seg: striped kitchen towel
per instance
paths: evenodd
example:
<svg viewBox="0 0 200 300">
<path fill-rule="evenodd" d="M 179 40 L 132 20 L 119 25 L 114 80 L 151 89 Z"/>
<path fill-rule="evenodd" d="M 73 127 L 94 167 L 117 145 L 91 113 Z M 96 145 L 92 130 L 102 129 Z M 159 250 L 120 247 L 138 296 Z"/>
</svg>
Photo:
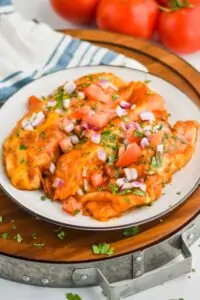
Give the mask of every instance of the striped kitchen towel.
<svg viewBox="0 0 200 300">
<path fill-rule="evenodd" d="M 143 65 L 136 61 L 102 47 L 98 47 L 88 42 L 73 38 L 71 36 L 56 32 L 44 24 L 26 20 L 19 14 L 15 12 L 11 13 L 12 9 L 10 0 L 0 0 L 0 100 L 1 104 L 19 89 L 28 83 L 44 75 L 64 69 L 78 66 L 93 65 L 110 65 L 125 66 L 146 71 L 148 70 Z"/>
</svg>

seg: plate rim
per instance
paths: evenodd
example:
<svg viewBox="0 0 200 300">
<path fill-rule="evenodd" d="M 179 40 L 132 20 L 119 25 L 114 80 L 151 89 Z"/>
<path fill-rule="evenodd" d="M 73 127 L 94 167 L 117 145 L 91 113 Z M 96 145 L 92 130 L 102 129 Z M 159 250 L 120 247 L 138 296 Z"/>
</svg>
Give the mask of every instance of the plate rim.
<svg viewBox="0 0 200 300">
<path fill-rule="evenodd" d="M 130 223 L 129 224 L 112 226 L 102 227 L 98 227 L 92 226 L 88 227 L 83 225 L 73 225 L 64 223 L 54 220 L 34 211 L 29 208 L 18 202 L 19 201 L 8 192 L 0 182 L 0 187 L 5 194 L 15 203 L 24 210 L 30 214 L 46 221 L 60 226 L 74 229 L 90 231 L 107 231 L 118 230 L 143 225 L 157 220 L 170 213 L 180 206 L 189 199 L 189 197 L 193 194 L 200 184 L 200 173 L 199 177 L 190 190 L 185 196 L 180 199 L 177 203 L 160 213 L 155 216 L 150 217 L 144 220 Z M 179 88 L 174 84 L 172 84 L 169 80 L 165 79 L 161 76 L 158 76 L 149 71 L 145 71 L 125 66 L 118 66 L 105 64 L 103 65 L 89 65 L 73 67 L 68 68 L 53 72 L 40 77 L 33 80 L 18 90 L 10 97 L 6 101 L 0 109 L 7 104 L 9 100 L 26 87 L 34 83 L 35 82 L 44 78 L 60 72 L 73 70 L 77 69 L 84 68 L 107 67 L 113 69 L 117 68 L 126 69 L 148 75 L 149 74 L 153 76 L 166 82 L 177 89 L 182 93 L 199 109 L 200 103 L 199 105 L 188 96 Z M 1 162 L 3 164 L 2 159 Z"/>
</svg>

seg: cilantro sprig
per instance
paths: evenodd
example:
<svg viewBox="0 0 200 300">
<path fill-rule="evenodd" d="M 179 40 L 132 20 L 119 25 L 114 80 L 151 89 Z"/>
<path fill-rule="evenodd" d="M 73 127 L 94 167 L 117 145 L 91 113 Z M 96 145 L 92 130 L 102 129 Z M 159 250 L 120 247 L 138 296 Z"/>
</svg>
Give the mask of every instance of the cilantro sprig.
<svg viewBox="0 0 200 300">
<path fill-rule="evenodd" d="M 103 254 L 110 256 L 114 253 L 114 249 L 112 248 L 111 247 L 109 244 L 105 243 L 101 243 L 98 245 L 92 245 L 92 250 L 94 254 L 98 255 L 102 254 L 100 255 L 105 255 Z"/>
</svg>

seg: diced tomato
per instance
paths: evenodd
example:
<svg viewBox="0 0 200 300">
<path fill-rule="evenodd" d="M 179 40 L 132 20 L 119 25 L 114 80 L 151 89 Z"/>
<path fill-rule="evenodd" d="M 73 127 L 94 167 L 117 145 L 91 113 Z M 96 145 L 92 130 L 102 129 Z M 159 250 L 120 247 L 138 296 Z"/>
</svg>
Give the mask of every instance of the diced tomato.
<svg viewBox="0 0 200 300">
<path fill-rule="evenodd" d="M 101 186 L 105 184 L 105 178 L 103 177 L 103 173 L 99 171 L 99 172 L 97 171 L 95 172 L 93 172 L 90 176 L 90 180 L 93 186 L 94 187 L 96 188 Z"/>
<path fill-rule="evenodd" d="M 59 141 L 59 145 L 62 151 L 65 152 L 66 152 L 72 149 L 73 147 L 73 146 L 69 137 L 67 137 Z"/>
<path fill-rule="evenodd" d="M 138 143 L 133 143 L 129 145 L 124 153 L 120 156 L 118 162 L 117 160 L 116 166 L 123 167 L 130 165 L 130 164 L 135 162 L 141 157 L 142 153 L 142 152 L 140 148 L 137 144 Z"/>
<path fill-rule="evenodd" d="M 82 208 L 81 203 L 80 203 L 73 197 L 69 197 L 68 199 L 63 202 L 63 210 L 68 213 L 72 215 L 76 215 Z"/>
<path fill-rule="evenodd" d="M 143 100 L 147 98 L 147 93 L 149 89 L 148 89 L 147 85 L 142 82 L 136 82 L 134 86 L 134 88 L 133 92 L 131 96 L 130 102 L 136 104 L 140 104 Z"/>
<path fill-rule="evenodd" d="M 105 93 L 100 86 L 93 84 L 88 87 L 84 89 L 84 92 L 87 98 L 88 96 L 89 100 L 93 100 L 98 101 L 105 103 L 109 103 L 111 100 L 111 96 Z"/>
<path fill-rule="evenodd" d="M 131 97 L 133 93 L 135 85 L 135 82 L 130 82 L 130 84 L 129 85 L 122 88 L 120 90 L 119 95 L 120 93 L 120 98 L 126 101 L 130 101 L 129 100 Z"/>
<path fill-rule="evenodd" d="M 163 134 L 163 132 L 157 132 L 155 133 L 149 137 L 150 142 L 151 146 L 155 148 L 160 144 L 162 144 Z"/>
<path fill-rule="evenodd" d="M 133 128 L 131 128 L 127 130 L 126 133 L 126 139 L 127 139 L 129 143 L 138 142 L 140 141 L 140 138 L 135 136 L 134 133 L 134 132 Z"/>
<path fill-rule="evenodd" d="M 35 96 L 30 96 L 28 99 L 28 108 L 30 108 L 31 109 L 39 104 L 41 104 L 41 100 Z"/>
</svg>

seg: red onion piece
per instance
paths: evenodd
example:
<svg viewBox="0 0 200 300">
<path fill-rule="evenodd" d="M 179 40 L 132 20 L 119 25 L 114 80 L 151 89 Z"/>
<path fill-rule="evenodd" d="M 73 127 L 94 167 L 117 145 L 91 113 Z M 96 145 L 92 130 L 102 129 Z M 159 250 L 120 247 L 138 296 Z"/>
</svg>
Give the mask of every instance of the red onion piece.
<svg viewBox="0 0 200 300">
<path fill-rule="evenodd" d="M 72 94 L 76 88 L 76 83 L 75 85 L 74 81 L 70 80 L 66 82 L 63 88 L 64 88 L 64 91 L 68 94 Z"/>
<path fill-rule="evenodd" d="M 140 146 L 143 148 L 148 147 L 150 144 L 147 138 L 145 137 L 143 137 L 140 143 Z"/>
<path fill-rule="evenodd" d="M 144 112 L 140 113 L 140 116 L 141 120 L 146 121 L 154 121 L 155 119 L 155 117 L 153 113 L 151 112 Z"/>
<path fill-rule="evenodd" d="M 121 101 L 120 102 L 120 106 L 123 108 L 127 109 L 131 107 L 131 104 L 128 102 L 123 100 Z"/>
<path fill-rule="evenodd" d="M 146 184 L 139 181 L 134 181 L 131 183 L 133 188 L 138 188 L 144 192 L 146 191 Z"/>
<path fill-rule="evenodd" d="M 127 130 L 131 128 L 133 125 L 129 123 L 126 123 L 125 126 Z"/>
<path fill-rule="evenodd" d="M 134 168 L 126 168 L 124 169 L 125 175 L 128 181 L 131 181 L 137 179 L 138 175 L 138 173 L 136 169 Z"/>
<path fill-rule="evenodd" d="M 64 99 L 63 102 L 63 106 L 66 110 L 67 109 L 70 107 L 70 99 L 66 98 L 68 99 Z"/>
<path fill-rule="evenodd" d="M 132 189 L 133 188 L 132 183 L 133 182 L 126 182 L 122 185 L 121 189 L 123 190 L 128 189 Z"/>
<path fill-rule="evenodd" d="M 52 186 L 54 188 L 61 188 L 64 184 L 64 180 L 60 178 L 55 178 L 55 179 Z"/>
<path fill-rule="evenodd" d="M 143 127 L 143 130 L 146 131 L 151 131 L 152 130 L 152 126 L 148 125 L 147 125 Z"/>
<path fill-rule="evenodd" d="M 22 126 L 24 130 L 29 131 L 33 131 L 33 128 L 31 124 L 28 119 L 24 119 L 22 122 Z"/>
<path fill-rule="evenodd" d="M 127 182 L 126 178 L 119 178 L 116 180 L 116 185 L 117 183 L 118 187 L 121 187 Z"/>
<path fill-rule="evenodd" d="M 77 137 L 79 136 L 74 135 L 70 136 L 70 137 L 72 144 L 78 144 L 79 142 L 79 138 Z"/>
<path fill-rule="evenodd" d="M 71 121 L 67 126 L 64 127 L 64 130 L 68 133 L 74 130 L 74 125 Z"/>
<path fill-rule="evenodd" d="M 49 172 L 50 170 L 51 174 L 54 174 L 56 170 L 56 166 L 55 165 L 53 162 L 51 162 L 49 168 Z"/>
<path fill-rule="evenodd" d="M 43 112 L 41 111 L 42 112 L 38 112 L 36 117 L 35 118 L 31 123 L 33 127 L 36 127 L 43 123 L 45 119 L 45 116 Z"/>
<path fill-rule="evenodd" d="M 140 132 L 142 132 L 142 129 L 139 123 L 138 122 L 134 122 L 133 125 L 136 130 Z"/>
<path fill-rule="evenodd" d="M 103 149 L 99 149 L 101 150 L 98 150 L 97 155 L 99 160 L 103 161 L 104 163 L 106 161 L 107 157 L 106 153 Z"/>
<path fill-rule="evenodd" d="M 120 125 L 121 129 L 124 131 L 126 131 L 127 127 L 126 129 L 126 125 L 123 121 Z"/>
<path fill-rule="evenodd" d="M 57 103 L 55 100 L 50 100 L 49 102 L 48 100 L 47 106 L 48 108 L 53 107 L 55 107 Z"/>
<path fill-rule="evenodd" d="M 127 111 L 124 109 L 123 109 L 119 106 L 118 105 L 115 111 L 118 117 L 119 115 L 119 117 L 126 116 L 127 115 Z"/>
<path fill-rule="evenodd" d="M 164 145 L 163 144 L 159 144 L 157 147 L 157 152 L 163 153 L 164 147 Z"/>
<path fill-rule="evenodd" d="M 94 133 L 91 137 L 91 141 L 96 144 L 99 144 L 101 141 L 101 135 L 98 133 Z"/>
<path fill-rule="evenodd" d="M 85 95 L 84 92 L 78 92 L 78 96 L 81 100 L 85 99 Z"/>
</svg>

